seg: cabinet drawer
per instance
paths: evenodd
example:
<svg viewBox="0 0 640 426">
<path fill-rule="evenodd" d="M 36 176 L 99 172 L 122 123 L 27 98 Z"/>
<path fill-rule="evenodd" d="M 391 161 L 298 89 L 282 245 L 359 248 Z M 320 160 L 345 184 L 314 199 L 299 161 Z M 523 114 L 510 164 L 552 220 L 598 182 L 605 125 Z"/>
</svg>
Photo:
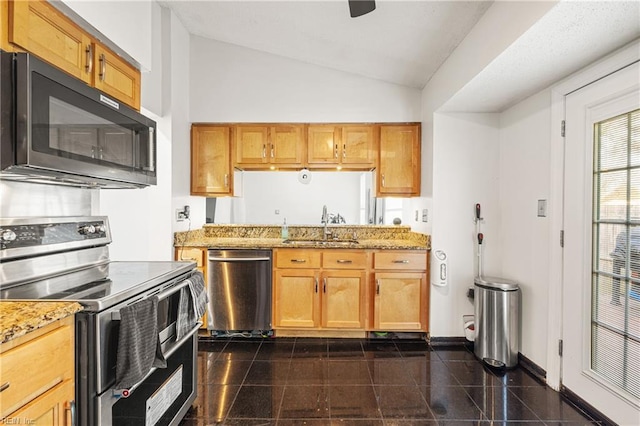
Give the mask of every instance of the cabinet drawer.
<svg viewBox="0 0 640 426">
<path fill-rule="evenodd" d="M 196 262 L 198 268 L 203 268 L 206 251 L 198 248 L 182 248 L 178 249 L 177 256 L 177 260 L 186 260 L 184 261 L 192 260 Z"/>
<path fill-rule="evenodd" d="M 277 268 L 320 268 L 321 264 L 321 252 L 319 251 L 295 249 L 276 250 L 276 259 L 275 263 Z"/>
<path fill-rule="evenodd" d="M 53 331 L 14 348 L 2 354 L 0 364 L 0 386 L 6 387 L 0 394 L 1 418 L 27 403 L 73 375 L 73 362 L 74 340 L 72 327 L 67 326 L 57 328 Z"/>
<path fill-rule="evenodd" d="M 338 269 L 367 269 L 367 254 L 364 252 L 353 252 L 341 250 L 328 250 L 324 251 L 322 264 L 323 268 Z"/>
<path fill-rule="evenodd" d="M 374 269 L 409 270 L 427 270 L 427 252 L 419 251 L 390 251 L 386 252 L 380 252 L 374 253 Z"/>
</svg>

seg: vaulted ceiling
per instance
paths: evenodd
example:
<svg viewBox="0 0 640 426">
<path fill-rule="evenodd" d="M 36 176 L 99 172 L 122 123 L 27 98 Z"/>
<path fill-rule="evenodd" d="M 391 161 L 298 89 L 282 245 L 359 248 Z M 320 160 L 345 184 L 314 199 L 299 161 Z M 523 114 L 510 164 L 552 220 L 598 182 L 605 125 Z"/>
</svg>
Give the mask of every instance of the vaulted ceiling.
<svg viewBox="0 0 640 426">
<path fill-rule="evenodd" d="M 420 0 L 377 0 L 376 10 L 358 18 L 350 18 L 347 0 L 289 0 L 285 1 L 203 0 L 180 1 L 168 0 L 159 3 L 172 9 L 191 34 L 392 83 L 420 89 L 424 87 L 492 4 L 492 1 Z M 496 112 L 507 107 L 605 55 L 640 36 L 640 1 L 579 1 L 560 1 L 544 16 L 451 99 L 446 106 L 448 110 Z"/>
</svg>

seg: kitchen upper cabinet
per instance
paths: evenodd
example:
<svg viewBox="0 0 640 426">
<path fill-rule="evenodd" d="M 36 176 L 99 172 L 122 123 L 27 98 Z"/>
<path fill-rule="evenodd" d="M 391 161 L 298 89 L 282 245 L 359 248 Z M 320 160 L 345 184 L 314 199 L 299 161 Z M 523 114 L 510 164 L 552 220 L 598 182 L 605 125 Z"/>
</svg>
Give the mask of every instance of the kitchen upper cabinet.
<svg viewBox="0 0 640 426">
<path fill-rule="evenodd" d="M 374 290 L 373 305 L 373 329 L 389 331 L 428 331 L 428 310 L 429 306 L 428 281 L 428 252 L 416 251 L 389 251 L 374 252 L 374 265 L 375 271 L 373 275 Z"/>
<path fill-rule="evenodd" d="M 378 165 L 376 176 L 377 196 L 388 196 L 406 197 L 420 195 L 420 124 L 411 124 L 409 125 L 380 125 L 379 154 Z"/>
<path fill-rule="evenodd" d="M 310 167 L 335 168 L 354 170 L 363 170 L 375 168 L 375 130 L 373 125 L 308 125 L 308 162 Z"/>
<path fill-rule="evenodd" d="M 233 196 L 233 171 L 231 161 L 231 126 L 201 125 L 193 124 L 191 135 L 191 194 L 206 196 Z"/>
<path fill-rule="evenodd" d="M 72 425 L 71 414 L 75 396 L 74 365 L 74 317 L 70 316 L 0 345 L 0 374 L 2 385 L 0 396 L 0 419 L 4 419 L 6 424 L 22 424 L 27 418 L 32 424 L 53 425 Z"/>
<path fill-rule="evenodd" d="M 240 125 L 235 127 L 234 147 L 235 159 L 234 165 L 242 169 L 295 168 L 302 167 L 303 159 L 303 154 L 305 150 L 304 125 Z"/>
<path fill-rule="evenodd" d="M 91 67 L 93 59 L 92 42 L 90 36 L 47 2 L 39 0 L 31 1 L 9 1 L 9 42 L 45 60 L 55 66 L 90 85 L 93 81 L 93 71 Z"/>
<path fill-rule="evenodd" d="M 28 1 L 17 1 L 3 2 L 2 7 L 6 9 L 7 39 L 7 43 L 31 53 L 50 63 L 58 68 L 137 110 L 140 110 L 140 89 L 141 79 L 139 70 L 112 52 L 50 4 L 43 0 L 32 0 Z M 3 38 L 5 33 L 3 28 Z"/>
<path fill-rule="evenodd" d="M 94 53 L 93 64 L 97 64 L 94 71 L 94 86 L 106 94 L 111 96 L 123 102 L 137 110 L 140 110 L 141 77 L 140 72 L 110 50 L 98 43 L 94 43 Z"/>
</svg>

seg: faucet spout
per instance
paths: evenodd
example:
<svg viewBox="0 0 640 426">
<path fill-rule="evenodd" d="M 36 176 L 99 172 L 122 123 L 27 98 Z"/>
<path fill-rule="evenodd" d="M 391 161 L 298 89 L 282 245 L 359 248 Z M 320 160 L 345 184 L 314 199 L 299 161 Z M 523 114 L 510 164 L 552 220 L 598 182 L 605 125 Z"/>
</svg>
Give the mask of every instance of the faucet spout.
<svg viewBox="0 0 640 426">
<path fill-rule="evenodd" d="M 327 240 L 329 236 L 331 236 L 332 232 L 328 228 L 328 224 L 329 220 L 327 210 L 327 206 L 325 205 L 324 204 L 322 214 L 321 221 L 324 225 L 323 230 L 323 240 Z"/>
</svg>

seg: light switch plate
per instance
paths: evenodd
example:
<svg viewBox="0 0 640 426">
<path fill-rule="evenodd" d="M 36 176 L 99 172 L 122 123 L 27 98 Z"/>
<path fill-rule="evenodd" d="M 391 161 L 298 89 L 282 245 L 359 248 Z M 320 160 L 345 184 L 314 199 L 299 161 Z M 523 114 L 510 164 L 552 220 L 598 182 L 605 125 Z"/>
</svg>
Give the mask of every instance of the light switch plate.
<svg viewBox="0 0 640 426">
<path fill-rule="evenodd" d="M 547 213 L 547 200 L 541 199 L 543 200 L 538 200 L 537 215 L 539 217 L 546 217 Z"/>
<path fill-rule="evenodd" d="M 423 209 L 422 212 L 422 222 L 428 222 L 428 209 Z"/>
</svg>

